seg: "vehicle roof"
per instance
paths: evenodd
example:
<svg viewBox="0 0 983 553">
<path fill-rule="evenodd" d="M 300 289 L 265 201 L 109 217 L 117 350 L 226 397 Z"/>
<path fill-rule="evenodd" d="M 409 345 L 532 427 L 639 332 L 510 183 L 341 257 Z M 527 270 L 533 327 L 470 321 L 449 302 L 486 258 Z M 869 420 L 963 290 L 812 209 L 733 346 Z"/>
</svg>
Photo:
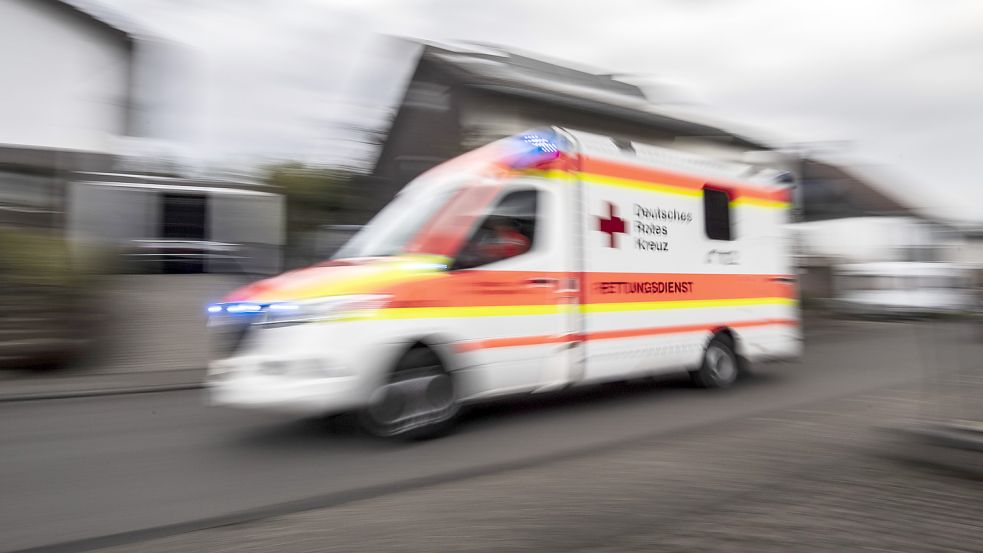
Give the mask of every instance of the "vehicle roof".
<svg viewBox="0 0 983 553">
<path fill-rule="evenodd" d="M 766 187 L 778 189 L 790 187 L 788 183 L 779 181 L 779 177 L 787 173 L 779 169 L 759 164 L 743 163 L 697 153 L 655 145 L 639 141 L 592 133 L 567 128 L 557 129 L 571 136 L 577 144 L 580 154 L 640 165 L 652 165 L 672 171 L 748 183 L 756 183 Z"/>
</svg>

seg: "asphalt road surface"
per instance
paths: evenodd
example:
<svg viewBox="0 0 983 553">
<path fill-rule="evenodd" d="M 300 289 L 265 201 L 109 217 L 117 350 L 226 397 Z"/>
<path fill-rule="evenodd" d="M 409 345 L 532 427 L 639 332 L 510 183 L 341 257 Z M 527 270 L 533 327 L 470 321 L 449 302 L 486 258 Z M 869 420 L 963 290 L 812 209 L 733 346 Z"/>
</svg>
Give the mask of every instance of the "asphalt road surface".
<svg viewBox="0 0 983 553">
<path fill-rule="evenodd" d="M 801 362 L 760 366 L 751 379 L 724 393 L 691 389 L 680 379 L 606 386 L 571 393 L 498 403 L 473 410 L 451 436 L 435 441 L 394 445 L 364 437 L 348 428 L 329 428 L 322 422 L 204 407 L 198 391 L 0 404 L 0 548 L 5 551 L 61 544 L 63 550 L 131 542 L 231 521 L 257 518 L 378 497 L 435 484 L 476 479 L 507 469 L 539 466 L 658 437 L 695 435 L 709 428 L 761 417 L 786 409 L 823 403 L 914 381 L 959 361 L 944 344 L 951 338 L 915 324 L 855 322 L 823 325 L 807 334 L 807 354 Z M 80 540 L 123 534 L 101 542 Z"/>
</svg>

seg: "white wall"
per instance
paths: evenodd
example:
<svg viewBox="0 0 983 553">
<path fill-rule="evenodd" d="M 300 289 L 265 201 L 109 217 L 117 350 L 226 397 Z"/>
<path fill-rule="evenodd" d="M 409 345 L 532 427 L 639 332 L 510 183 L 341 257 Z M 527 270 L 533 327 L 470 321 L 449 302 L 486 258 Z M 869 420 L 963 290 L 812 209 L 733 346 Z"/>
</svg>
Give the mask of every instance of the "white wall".
<svg viewBox="0 0 983 553">
<path fill-rule="evenodd" d="M 823 221 L 799 223 L 791 225 L 800 255 L 834 258 L 846 262 L 906 261 L 906 248 L 917 247 L 941 246 L 932 235 L 929 227 L 912 218 L 900 217 L 858 217 Z"/>
<path fill-rule="evenodd" d="M 0 72 L 2 79 L 0 90 L 0 144 L 9 144 L 105 151 L 112 147 L 113 138 L 125 132 L 130 56 L 123 42 L 95 26 L 54 8 L 46 2 L 34 0 L 3 0 L 0 4 L 0 36 L 4 39 L 0 52 Z"/>
<path fill-rule="evenodd" d="M 974 239 L 966 240 L 964 244 L 958 248 L 954 248 L 947 260 L 957 263 L 983 268 L 983 239 L 976 238 Z"/>
</svg>

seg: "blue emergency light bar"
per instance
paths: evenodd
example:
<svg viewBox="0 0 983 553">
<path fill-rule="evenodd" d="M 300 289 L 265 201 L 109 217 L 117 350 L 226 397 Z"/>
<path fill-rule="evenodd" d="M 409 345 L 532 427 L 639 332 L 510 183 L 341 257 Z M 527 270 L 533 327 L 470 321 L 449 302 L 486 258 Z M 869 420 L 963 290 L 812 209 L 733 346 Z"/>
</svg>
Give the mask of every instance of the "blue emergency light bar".
<svg viewBox="0 0 983 553">
<path fill-rule="evenodd" d="M 217 315 L 222 313 L 226 313 L 232 315 L 245 315 L 259 313 L 267 306 L 254 302 L 232 302 L 223 304 L 212 304 L 207 307 L 207 312 L 211 315 Z"/>
<path fill-rule="evenodd" d="M 511 166 L 517 169 L 533 167 L 560 157 L 566 143 L 564 139 L 556 133 L 550 130 L 526 133 L 516 137 L 515 142 L 517 149 L 515 156 L 511 161 Z"/>
<path fill-rule="evenodd" d="M 288 312 L 300 310 L 298 303 L 286 302 L 261 303 L 244 301 L 245 302 L 236 302 L 212 304 L 207 307 L 207 312 L 211 315 L 217 315 L 223 313 L 234 315 L 246 315 L 259 313 L 264 311 L 275 312 Z"/>
</svg>

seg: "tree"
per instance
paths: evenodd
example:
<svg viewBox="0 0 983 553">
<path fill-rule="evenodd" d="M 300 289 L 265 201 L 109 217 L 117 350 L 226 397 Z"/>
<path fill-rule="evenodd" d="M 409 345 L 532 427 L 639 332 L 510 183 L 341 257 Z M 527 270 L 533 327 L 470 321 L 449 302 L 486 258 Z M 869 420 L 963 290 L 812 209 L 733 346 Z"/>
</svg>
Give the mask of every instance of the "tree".
<svg viewBox="0 0 983 553">
<path fill-rule="evenodd" d="M 287 242 L 285 254 L 287 265 L 293 267 L 318 261 L 320 253 L 316 251 L 314 238 L 324 225 L 345 224 L 361 221 L 367 205 L 363 196 L 357 193 L 356 174 L 348 171 L 330 167 L 309 166 L 299 162 L 285 162 L 268 167 L 266 181 L 281 190 L 285 197 Z"/>
</svg>

